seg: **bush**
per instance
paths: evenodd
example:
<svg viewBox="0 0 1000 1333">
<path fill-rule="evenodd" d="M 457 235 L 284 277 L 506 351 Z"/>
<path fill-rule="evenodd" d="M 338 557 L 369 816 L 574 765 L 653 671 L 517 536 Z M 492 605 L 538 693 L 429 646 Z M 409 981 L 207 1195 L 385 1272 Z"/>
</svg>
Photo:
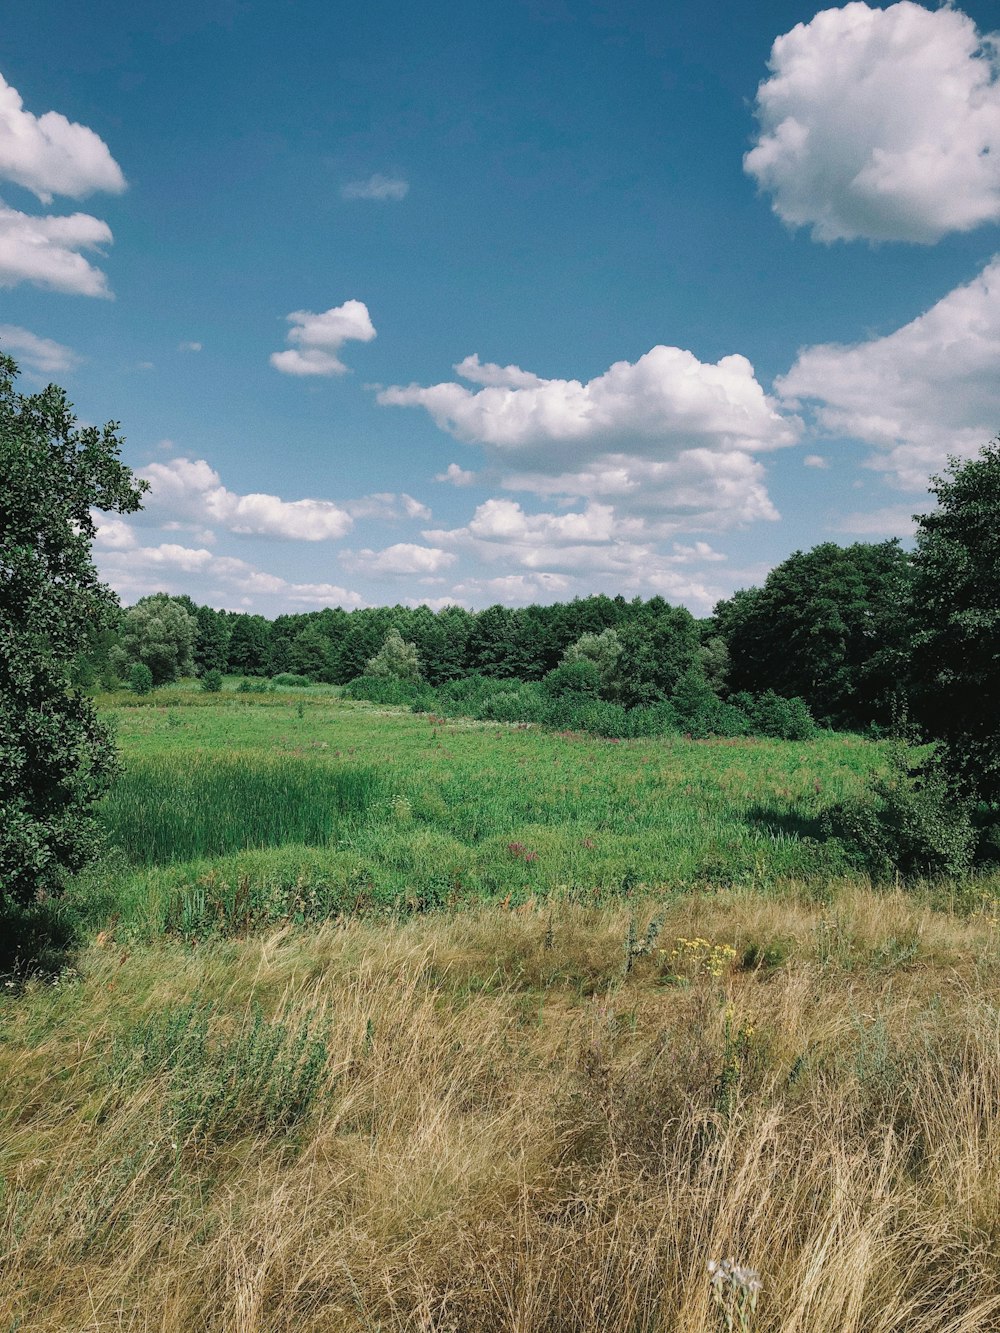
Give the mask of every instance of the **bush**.
<svg viewBox="0 0 1000 1333">
<path fill-rule="evenodd" d="M 796 741 L 811 739 L 816 733 L 817 728 L 807 705 L 801 698 L 784 698 L 770 689 L 759 695 L 739 694 L 732 701 L 745 712 L 749 719 L 753 734 L 771 738 Z"/>
<path fill-rule="evenodd" d="M 128 684 L 133 693 L 140 695 L 147 695 L 153 689 L 153 676 L 149 667 L 143 663 L 134 663 L 129 670 Z"/>
<path fill-rule="evenodd" d="M 259 694 L 272 692 L 274 687 L 270 681 L 262 679 L 252 680 L 249 678 L 243 677 L 237 686 L 237 692 L 243 694 Z"/>
<path fill-rule="evenodd" d="M 344 689 L 344 698 L 365 701 L 387 706 L 434 707 L 434 695 L 423 682 L 413 679 L 409 680 L 390 675 L 382 676 L 363 675 L 352 680 Z"/>
<path fill-rule="evenodd" d="M 580 695 L 596 699 L 600 694 L 602 681 L 600 669 L 594 661 L 586 657 L 581 657 L 574 660 L 565 661 L 546 675 L 543 679 L 542 684 L 547 693 L 554 698 L 560 698 L 567 695 Z"/>
<path fill-rule="evenodd" d="M 283 672 L 274 676 L 271 681 L 272 685 L 281 688 L 310 688 L 313 682 L 308 676 L 290 672 Z"/>
<path fill-rule="evenodd" d="M 905 744 L 895 742 L 890 751 L 890 774 L 875 781 L 868 795 L 835 806 L 823 813 L 822 832 L 840 842 L 851 861 L 878 881 L 898 876 L 962 875 L 971 865 L 977 841 L 970 802 L 962 796 L 937 756 L 915 763 Z"/>
<path fill-rule="evenodd" d="M 223 679 L 221 671 L 214 669 L 209 669 L 202 674 L 201 683 L 201 689 L 205 692 L 213 693 L 220 692 L 222 688 Z"/>
</svg>

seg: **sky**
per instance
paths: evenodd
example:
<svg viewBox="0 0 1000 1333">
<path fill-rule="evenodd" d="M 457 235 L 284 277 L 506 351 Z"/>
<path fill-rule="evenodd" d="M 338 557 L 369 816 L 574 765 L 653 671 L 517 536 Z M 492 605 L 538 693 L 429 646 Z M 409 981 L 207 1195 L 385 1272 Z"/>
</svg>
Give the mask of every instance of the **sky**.
<svg viewBox="0 0 1000 1333">
<path fill-rule="evenodd" d="M 179 0 L 168 7 L 38 0 L 6 13 L 0 53 L 0 349 L 18 360 L 24 392 L 54 381 L 66 388 L 83 423 L 121 422 L 125 461 L 151 484 L 139 516 L 101 516 L 94 558 L 125 604 L 158 590 L 269 616 L 330 606 L 543 604 L 596 592 L 668 599 L 701 615 L 799 548 L 908 536 L 948 455 L 971 456 L 1000 431 L 1000 16 L 995 0 L 950 7 L 855 2 L 825 10 L 788 0 L 719 5 L 665 0 L 427 0 L 419 5 L 307 0 Z"/>
</svg>

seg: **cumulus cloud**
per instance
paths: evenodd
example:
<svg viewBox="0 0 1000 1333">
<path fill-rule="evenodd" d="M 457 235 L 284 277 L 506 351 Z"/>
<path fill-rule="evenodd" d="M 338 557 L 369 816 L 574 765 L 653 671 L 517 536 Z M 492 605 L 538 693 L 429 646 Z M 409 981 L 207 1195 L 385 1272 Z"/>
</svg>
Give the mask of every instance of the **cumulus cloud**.
<svg viewBox="0 0 1000 1333">
<path fill-rule="evenodd" d="M 472 485 L 476 479 L 476 474 L 472 471 L 463 469 L 455 462 L 449 464 L 446 470 L 441 473 L 435 475 L 434 480 L 460 487 Z"/>
<path fill-rule="evenodd" d="M 433 515 L 429 507 L 406 493 L 402 493 L 400 497 L 406 516 L 412 519 L 423 521 L 429 521 Z"/>
<path fill-rule="evenodd" d="M 40 337 L 29 331 L 14 325 L 0 324 L 0 351 L 13 355 L 23 368 L 40 375 L 64 373 L 74 369 L 81 363 L 78 355 L 69 348 L 53 340 Z"/>
<path fill-rule="evenodd" d="M 391 386 L 377 393 L 382 405 L 424 407 L 440 427 L 464 442 L 481 444 L 503 472 L 504 487 L 539 494 L 616 501 L 619 510 L 660 515 L 678 525 L 724 527 L 777 516 L 766 491 L 763 468 L 753 455 L 796 443 L 802 423 L 781 411 L 765 393 L 745 356 L 730 355 L 713 364 L 701 363 L 690 351 L 659 345 L 633 363 L 621 361 L 590 381 L 546 379 L 514 366 L 500 367 L 469 356 L 455 368 L 477 389 L 452 381 L 429 386 Z M 467 475 L 453 463 L 438 479 L 461 484 Z"/>
<path fill-rule="evenodd" d="M 342 305 L 317 314 L 309 311 L 295 311 L 284 317 L 291 326 L 286 338 L 293 346 L 286 350 L 273 353 L 270 358 L 270 364 L 283 373 L 299 376 L 328 376 L 344 374 L 348 370 L 339 358 L 339 351 L 345 342 L 354 340 L 368 342 L 377 336 L 365 303 L 349 299 Z"/>
<path fill-rule="evenodd" d="M 811 405 L 818 428 L 828 434 L 853 437 L 874 447 L 869 465 L 886 473 L 889 480 L 902 488 L 924 490 L 929 474 L 941 469 L 948 455 L 973 456 L 997 431 L 1000 409 L 1000 255 L 971 282 L 953 290 L 922 315 L 889 335 L 852 345 L 824 344 L 804 349 L 788 373 L 776 381 L 776 388 L 792 406 Z"/>
<path fill-rule="evenodd" d="M 102 576 L 127 602 L 156 591 L 188 593 L 209 604 L 226 605 L 236 600 L 248 605 L 264 602 L 277 611 L 288 606 L 339 606 L 349 609 L 364 606 L 364 601 L 358 593 L 330 583 L 299 583 L 270 574 L 238 558 L 217 555 L 207 549 L 186 547 L 175 542 L 143 547 L 134 543 L 98 546 L 96 558 Z"/>
<path fill-rule="evenodd" d="M 367 549 L 343 552 L 340 558 L 347 568 L 374 574 L 402 575 L 435 574 L 441 570 L 455 564 L 457 557 L 454 553 L 438 548 L 406 543 L 398 543 L 379 551 Z"/>
<path fill-rule="evenodd" d="M 105 274 L 88 262 L 79 251 L 102 252 L 102 247 L 112 243 L 112 233 L 105 223 L 87 214 L 78 213 L 68 216 L 31 216 L 5 206 L 0 200 L 0 287 L 12 287 L 23 281 L 60 292 L 98 297 L 111 296 Z"/>
<path fill-rule="evenodd" d="M 0 76 L 0 176 L 31 191 L 47 206 L 56 195 L 80 198 L 97 191 L 118 193 L 126 188 L 125 177 L 104 142 L 93 130 L 69 120 L 60 113 L 49 111 L 37 117 L 24 109 L 21 95 Z"/>
<path fill-rule="evenodd" d="M 406 197 L 410 187 L 406 180 L 398 177 L 390 177 L 376 172 L 371 177 L 346 183 L 341 190 L 342 197 L 348 200 L 398 201 Z"/>
<path fill-rule="evenodd" d="M 813 469 L 822 470 L 828 469 L 830 465 L 828 460 L 825 456 L 814 454 L 808 454 L 803 459 L 803 466 Z"/>
<path fill-rule="evenodd" d="M 950 232 L 965 231 L 1000 218 L 1000 49 L 996 34 L 980 36 L 971 17 L 947 6 L 931 10 L 906 0 L 879 10 L 859 1 L 824 11 L 775 40 L 769 63 L 771 74 L 758 88 L 756 110 L 760 128 L 756 145 L 745 157 L 745 169 L 772 198 L 774 212 L 792 226 L 810 225 L 814 239 L 828 242 L 861 238 L 931 243 Z"/>
<path fill-rule="evenodd" d="M 235 533 L 309 541 L 335 540 L 344 536 L 353 525 L 352 517 L 345 508 L 330 501 L 313 499 L 287 501 L 269 494 L 236 494 L 224 486 L 218 473 L 203 459 L 193 460 L 181 457 L 162 463 L 152 463 L 139 472 L 152 486 L 144 506 L 152 517 L 161 514 L 201 524 L 217 524 Z"/>
</svg>

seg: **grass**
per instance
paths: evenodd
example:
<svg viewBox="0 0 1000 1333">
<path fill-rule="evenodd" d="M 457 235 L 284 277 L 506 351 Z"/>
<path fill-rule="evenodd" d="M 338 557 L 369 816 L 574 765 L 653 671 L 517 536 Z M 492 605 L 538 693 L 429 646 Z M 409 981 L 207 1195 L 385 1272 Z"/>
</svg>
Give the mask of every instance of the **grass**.
<svg viewBox="0 0 1000 1333">
<path fill-rule="evenodd" d="M 850 887 L 830 906 L 791 891 L 779 900 L 731 890 L 615 905 L 508 908 L 488 904 L 391 923 L 351 921 L 187 946 L 167 941 L 133 952 L 106 937 L 79 956 L 76 975 L 0 1001 L 0 1074 L 8 1091 L 0 1120 L 0 1314 L 10 1327 L 188 1330 L 547 1329 L 713 1333 L 721 1327 L 709 1299 L 707 1261 L 729 1255 L 760 1270 L 764 1282 L 752 1329 L 785 1333 L 988 1333 L 1000 1319 L 1000 1048 L 997 929 L 988 916 L 959 919 L 903 896 Z M 234 1059 L 254 1022 L 287 1053 L 313 1034 L 322 1015 L 325 1061 L 301 1110 L 280 1124 L 261 1115 L 260 1059 Z M 720 972 L 670 958 L 676 941 L 702 938 L 736 954 Z M 658 946 L 624 971 L 624 942 L 660 914 Z M 780 939 L 782 963 L 744 968 L 740 959 Z M 209 1120 L 197 1110 L 228 1087 L 232 1112 Z M 208 1061 L 192 1057 L 197 1042 L 217 1043 Z"/>
<path fill-rule="evenodd" d="M 615 743 L 590 737 L 427 717 L 344 702 L 329 692 L 295 691 L 260 696 L 218 695 L 175 689 L 142 705 L 109 700 L 126 760 L 126 773 L 104 808 L 109 837 L 124 853 L 123 865 L 81 882 L 75 891 L 85 919 L 96 928 L 111 909 L 139 932 L 154 935 L 182 924 L 184 930 L 310 919 L 347 911 L 425 908 L 482 898 L 520 902 L 539 896 L 621 895 L 645 884 L 675 893 L 697 884 L 752 884 L 761 890 L 788 877 L 822 882 L 845 869 L 838 849 L 817 839 L 821 810 L 858 790 L 880 760 L 878 749 L 854 737 L 827 736 L 803 745 L 761 740 L 695 741 L 673 738 Z"/>
<path fill-rule="evenodd" d="M 50 970 L 10 976 L 0 999 L 0 1330 L 243 1333 L 494 1333 L 723 1333 L 725 1312 L 712 1302 L 707 1264 L 728 1257 L 761 1272 L 762 1290 L 745 1326 L 754 1333 L 995 1333 L 1000 1319 L 1000 878 L 875 891 L 815 836 L 822 809 L 858 790 L 882 761 L 878 747 L 832 735 L 810 743 L 649 741 L 625 743 L 428 718 L 344 702 L 331 691 L 215 696 L 180 687 L 143 702 L 111 698 L 127 770 L 103 811 L 114 851 L 60 901 L 40 904 L 28 926 L 62 931 L 64 967 L 38 947 Z"/>
</svg>

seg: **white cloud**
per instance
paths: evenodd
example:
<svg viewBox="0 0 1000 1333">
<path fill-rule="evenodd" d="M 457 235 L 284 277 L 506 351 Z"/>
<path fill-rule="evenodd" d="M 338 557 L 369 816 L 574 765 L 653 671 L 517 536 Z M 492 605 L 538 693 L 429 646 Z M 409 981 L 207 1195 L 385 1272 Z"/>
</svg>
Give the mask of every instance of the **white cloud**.
<svg viewBox="0 0 1000 1333">
<path fill-rule="evenodd" d="M 429 521 L 433 515 L 429 507 L 406 493 L 401 493 L 400 498 L 407 518 Z"/>
<path fill-rule="evenodd" d="M 349 200 L 399 201 L 405 198 L 409 190 L 409 185 L 406 180 L 398 177 L 389 177 L 379 173 L 375 173 L 367 178 L 346 183 L 341 190 L 342 197 Z"/>
<path fill-rule="evenodd" d="M 97 560 L 102 577 L 127 601 L 161 590 L 176 594 L 188 593 L 198 600 L 217 605 L 231 604 L 237 596 L 247 606 L 263 602 L 275 611 L 289 606 L 341 606 L 348 609 L 364 606 L 364 601 L 358 593 L 330 583 L 298 583 L 267 573 L 240 559 L 217 555 L 208 550 L 167 543 L 146 547 L 120 541 L 110 548 L 98 545 Z"/>
<path fill-rule="evenodd" d="M 271 355 L 270 363 L 281 372 L 298 376 L 328 376 L 344 374 L 348 368 L 339 359 L 338 353 L 345 342 L 353 340 L 368 342 L 377 336 L 365 303 L 349 299 L 342 305 L 319 314 L 307 311 L 295 311 L 284 318 L 292 325 L 286 338 L 294 347 Z"/>
<path fill-rule="evenodd" d="M 914 517 L 915 504 L 898 504 L 879 508 L 871 511 L 850 513 L 830 522 L 829 531 L 868 538 L 911 537 L 917 528 Z"/>
<path fill-rule="evenodd" d="M 454 553 L 442 549 L 406 543 L 399 543 L 379 551 L 365 549 L 354 552 L 344 551 L 340 558 L 347 568 L 374 574 L 404 575 L 423 574 L 434 574 L 454 564 L 458 558 Z"/>
<path fill-rule="evenodd" d="M 38 117 L 24 110 L 21 95 L 0 76 L 0 178 L 11 181 L 31 191 L 47 206 L 56 195 L 80 198 L 96 191 L 118 193 L 125 189 L 126 183 L 122 172 L 103 140 L 91 129 L 70 121 L 60 113 L 49 111 Z"/>
<path fill-rule="evenodd" d="M 477 354 L 471 354 L 453 367 L 458 375 L 469 382 L 491 387 L 518 388 L 538 388 L 546 384 L 544 380 L 532 372 L 525 371 L 515 365 L 501 366 L 494 363 L 481 363 Z"/>
<path fill-rule="evenodd" d="M 345 535 L 353 525 L 352 517 L 345 508 L 330 501 L 313 499 L 286 501 L 269 494 L 235 494 L 222 485 L 220 475 L 205 461 L 176 458 L 164 463 L 155 462 L 140 470 L 140 475 L 152 485 L 144 506 L 151 515 L 164 514 L 201 523 L 218 524 L 235 533 L 309 541 L 335 540 Z"/>
<path fill-rule="evenodd" d="M 950 292 L 928 311 L 891 334 L 851 346 L 825 344 L 804 349 L 787 375 L 776 380 L 776 388 L 795 408 L 805 401 L 813 406 L 816 423 L 823 432 L 862 440 L 875 448 L 869 463 L 902 488 L 924 489 L 928 475 L 942 468 L 949 453 L 969 457 L 998 432 L 1000 417 L 1000 255 L 971 282 Z"/>
<path fill-rule="evenodd" d="M 619 511 L 661 515 L 677 526 L 727 527 L 777 515 L 766 493 L 763 468 L 752 455 L 796 443 L 801 422 L 781 412 L 760 386 L 747 359 L 736 354 L 714 364 L 701 363 L 690 351 L 659 345 L 633 363 L 619 362 L 590 382 L 543 378 L 514 366 L 483 365 L 475 355 L 455 367 L 477 390 L 452 381 L 430 386 L 390 386 L 376 395 L 382 405 L 424 407 L 440 427 L 462 441 L 481 444 L 494 462 L 504 469 L 503 485 L 508 489 L 616 502 Z M 461 485 L 468 475 L 453 463 L 438 479 Z"/>
<path fill-rule="evenodd" d="M 0 324 L 0 350 L 8 354 L 13 354 L 23 368 L 41 375 L 69 372 L 80 364 L 80 357 L 69 348 L 53 340 L 40 337 L 18 326 Z"/>
<path fill-rule="evenodd" d="M 182 341 L 178 346 L 178 351 L 183 352 L 197 353 L 203 350 L 203 344 L 198 341 Z"/>
<path fill-rule="evenodd" d="M 803 466 L 813 469 L 822 470 L 827 470 L 830 466 L 828 459 L 822 455 L 810 454 L 803 457 Z"/>
<path fill-rule="evenodd" d="M 78 252 L 82 250 L 101 252 L 101 247 L 112 243 L 112 233 L 105 223 L 87 214 L 78 213 L 68 216 L 31 216 L 9 208 L 0 201 L 0 288 L 27 282 L 56 291 L 98 297 L 111 296 L 105 274 L 91 264 Z"/>
<path fill-rule="evenodd" d="M 775 40 L 769 63 L 771 75 L 758 89 L 756 111 L 761 126 L 757 144 L 745 157 L 745 169 L 772 198 L 774 211 L 790 225 L 811 225 L 813 238 L 824 242 L 862 238 L 930 243 L 953 231 L 964 231 L 1000 218 L 1000 51 L 996 34 L 981 37 L 970 17 L 948 6 L 931 10 L 905 0 L 881 10 L 855 0 L 841 8 L 824 10 Z"/>
<path fill-rule="evenodd" d="M 457 584 L 453 590 L 456 597 L 462 602 L 481 607 L 490 603 L 518 605 L 559 600 L 571 590 L 571 581 L 566 577 L 550 573 L 540 573 L 533 575 L 514 574 L 485 579 L 470 579 Z"/>
<path fill-rule="evenodd" d="M 471 485 L 476 481 L 476 476 L 475 472 L 463 469 L 456 463 L 452 462 L 444 472 L 435 475 L 434 480 L 440 482 L 447 483 L 459 487 L 463 487 Z"/>
<path fill-rule="evenodd" d="M 91 516 L 96 525 L 95 546 L 100 550 L 127 550 L 138 546 L 138 539 L 131 525 L 123 519 L 113 517 L 92 509 Z"/>
</svg>

